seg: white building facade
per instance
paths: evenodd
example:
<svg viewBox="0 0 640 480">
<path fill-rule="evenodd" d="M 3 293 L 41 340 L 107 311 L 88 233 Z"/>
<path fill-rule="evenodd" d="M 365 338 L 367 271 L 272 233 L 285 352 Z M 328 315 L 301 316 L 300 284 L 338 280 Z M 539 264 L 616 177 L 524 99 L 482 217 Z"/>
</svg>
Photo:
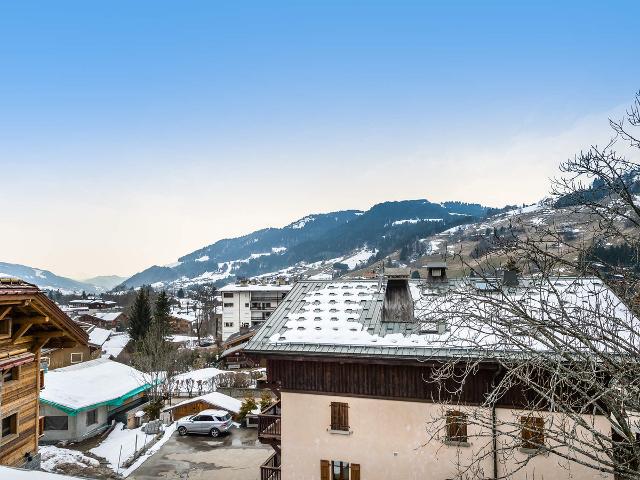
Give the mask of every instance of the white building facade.
<svg viewBox="0 0 640 480">
<path fill-rule="evenodd" d="M 291 285 L 234 284 L 220 288 L 222 304 L 222 341 L 226 340 L 232 335 L 241 331 L 241 329 L 248 328 L 264 323 L 283 300 L 292 287 Z"/>
</svg>

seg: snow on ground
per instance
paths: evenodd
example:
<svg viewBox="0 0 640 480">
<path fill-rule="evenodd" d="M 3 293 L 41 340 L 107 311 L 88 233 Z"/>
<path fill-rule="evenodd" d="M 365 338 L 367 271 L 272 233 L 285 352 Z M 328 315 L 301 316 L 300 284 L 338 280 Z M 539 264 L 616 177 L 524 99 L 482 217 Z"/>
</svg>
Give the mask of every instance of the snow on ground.
<svg viewBox="0 0 640 480">
<path fill-rule="evenodd" d="M 322 272 L 314 275 L 309 276 L 309 280 L 330 280 L 333 278 L 331 273 Z"/>
<path fill-rule="evenodd" d="M 160 449 L 171 437 L 175 431 L 177 425 L 175 422 L 171 425 L 166 427 L 162 438 L 157 441 L 153 446 L 149 448 L 145 454 L 140 457 L 129 467 L 120 474 L 126 478 L 134 471 L 143 463 Z"/>
<path fill-rule="evenodd" d="M 371 250 L 366 247 L 351 256 L 345 258 L 339 262 L 345 264 L 351 269 L 356 268 L 359 264 L 367 262 L 370 258 L 376 255 L 378 251 L 377 249 Z"/>
<path fill-rule="evenodd" d="M 506 212 L 506 216 L 511 216 L 523 214 L 532 213 L 540 210 L 545 207 L 542 206 L 544 205 L 538 204 L 533 204 L 533 205 L 522 207 L 512 210 Z"/>
<path fill-rule="evenodd" d="M 122 333 L 116 333 L 112 334 L 110 338 L 102 345 L 103 356 L 108 358 L 112 355 L 114 359 L 119 355 L 126 346 L 130 340 L 129 334 L 124 332 Z"/>
<path fill-rule="evenodd" d="M 80 451 L 57 447 L 50 445 L 43 445 L 38 448 L 41 455 L 41 468 L 46 471 L 51 472 L 56 472 L 59 466 L 67 465 L 71 464 L 83 467 L 98 467 L 99 463 L 96 459 L 86 456 Z"/>
<path fill-rule="evenodd" d="M 440 218 L 414 218 L 412 219 L 407 219 L 399 220 L 392 222 L 392 226 L 395 226 L 405 224 L 415 224 L 419 222 L 441 222 L 444 220 Z"/>
<path fill-rule="evenodd" d="M 316 219 L 312 216 L 307 216 L 290 225 L 291 229 L 301 229 L 308 223 L 315 220 Z"/>
<path fill-rule="evenodd" d="M 205 262 L 209 260 L 209 256 L 208 255 L 204 255 L 200 257 L 195 259 L 196 262 Z"/>
<path fill-rule="evenodd" d="M 114 471 L 119 472 L 122 464 L 132 457 L 137 450 L 139 450 L 154 439 L 155 435 L 148 435 L 143 432 L 141 427 L 134 429 L 123 429 L 124 424 L 118 422 L 114 429 L 102 443 L 89 451 L 96 456 L 105 458 L 109 464 L 109 467 Z"/>
<path fill-rule="evenodd" d="M 279 247 L 272 247 L 272 253 L 279 253 L 283 252 L 287 250 L 287 248 L 283 246 Z"/>
<path fill-rule="evenodd" d="M 0 467 L 0 478 L 10 480 L 82 480 L 77 477 L 75 477 L 33 470 L 26 470 L 1 466 Z"/>
</svg>

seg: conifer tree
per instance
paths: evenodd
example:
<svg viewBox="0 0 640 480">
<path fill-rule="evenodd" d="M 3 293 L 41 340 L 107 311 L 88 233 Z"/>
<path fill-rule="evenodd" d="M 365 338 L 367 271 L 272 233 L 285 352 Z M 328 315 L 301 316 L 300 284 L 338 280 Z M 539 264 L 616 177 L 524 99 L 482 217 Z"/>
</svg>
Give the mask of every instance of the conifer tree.
<svg viewBox="0 0 640 480">
<path fill-rule="evenodd" d="M 154 309 L 154 320 L 163 336 L 168 336 L 170 332 L 170 327 L 169 322 L 171 311 L 169 297 L 163 289 L 159 294 L 155 302 Z"/>
<path fill-rule="evenodd" d="M 146 335 L 149 329 L 152 321 L 152 317 L 151 308 L 149 304 L 149 294 L 147 288 L 141 287 L 138 292 L 131 308 L 128 330 L 133 341 L 136 342 Z"/>
</svg>

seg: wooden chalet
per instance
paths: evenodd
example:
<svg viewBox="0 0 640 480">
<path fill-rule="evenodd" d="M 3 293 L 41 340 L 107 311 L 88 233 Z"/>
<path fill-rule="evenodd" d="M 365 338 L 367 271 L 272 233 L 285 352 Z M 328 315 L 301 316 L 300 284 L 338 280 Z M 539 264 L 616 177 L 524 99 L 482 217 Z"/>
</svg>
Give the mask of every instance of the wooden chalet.
<svg viewBox="0 0 640 480">
<path fill-rule="evenodd" d="M 358 480 L 362 479 L 415 478 L 436 479 L 457 478 L 454 465 L 477 447 L 467 441 L 466 415 L 482 405 L 490 385 L 501 373 L 498 360 L 486 358 L 460 389 L 458 384 L 443 387 L 427 381 L 434 366 L 457 355 L 455 350 L 443 348 L 437 337 L 445 331 L 414 320 L 414 303 L 442 291 L 445 264 L 432 267 L 441 270 L 428 281 L 411 280 L 400 274 L 377 280 L 300 281 L 243 350 L 247 353 L 266 362 L 268 385 L 279 399 L 259 415 L 259 440 L 273 447 L 274 453 L 261 468 L 261 480 L 292 480 L 297 478 Z M 517 450 L 506 463 L 490 462 L 491 454 L 483 466 L 486 478 L 505 478 L 512 466 L 522 459 L 517 456 L 536 455 L 526 449 L 528 440 L 524 436 L 532 431 L 543 436 L 544 423 L 525 409 L 531 403 L 532 395 L 523 385 L 506 393 L 493 408 L 497 418 L 523 423 L 523 452 Z M 545 478 L 601 478 L 598 473 L 580 465 L 572 464 L 573 471 L 563 469 L 545 455 L 538 455 L 513 478 L 524 479 L 534 471 Z M 426 419 L 446 416 L 447 430 L 441 442 L 427 442 L 423 426 Z M 607 432 L 607 419 L 594 414 L 591 420 Z M 500 438 L 499 432 L 489 430 L 479 436 Z M 412 301 L 405 309 L 397 302 Z M 465 414 L 450 408 L 459 405 Z M 412 317 L 400 318 L 403 312 Z"/>
<path fill-rule="evenodd" d="M 220 356 L 224 366 L 228 369 L 252 368 L 259 366 L 259 362 L 254 358 L 245 354 L 244 348 L 253 337 L 259 329 L 260 325 L 251 327 L 243 328 L 238 332 L 230 336 L 222 345 L 223 351 Z"/>
<path fill-rule="evenodd" d="M 0 465 L 34 468 L 39 467 L 38 440 L 43 430 L 43 422 L 40 416 L 39 403 L 39 393 L 45 386 L 43 382 L 44 376 L 40 366 L 42 347 L 64 348 L 88 344 L 88 334 L 59 309 L 59 307 L 34 285 L 15 279 L 1 278 L 0 283 L 0 369 L 2 373 L 0 384 L 0 412 L 2 427 L 0 438 Z"/>
</svg>

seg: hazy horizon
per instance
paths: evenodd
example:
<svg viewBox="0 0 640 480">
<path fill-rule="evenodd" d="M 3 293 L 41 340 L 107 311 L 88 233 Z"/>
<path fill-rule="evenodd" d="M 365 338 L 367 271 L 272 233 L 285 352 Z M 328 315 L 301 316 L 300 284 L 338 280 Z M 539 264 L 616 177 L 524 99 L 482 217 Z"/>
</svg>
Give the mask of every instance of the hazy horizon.
<svg viewBox="0 0 640 480">
<path fill-rule="evenodd" d="M 634 61 L 635 25 L 640 5 L 629 2 L 594 3 L 585 9 L 584 2 L 471 2 L 404 2 L 360 4 L 345 2 L 214 3 L 196 0 L 185 6 L 147 1 L 98 3 L 26 1 L 0 6 L 0 56 L 4 69 L 0 82 L 0 166 L 7 180 L 1 188 L 14 205 L 3 208 L 0 261 L 32 266 L 77 279 L 106 275 L 130 275 L 151 266 L 173 263 L 178 257 L 223 238 L 239 236 L 261 228 L 285 225 L 307 214 L 355 208 L 364 210 L 383 201 L 425 198 L 434 202 L 457 200 L 497 206 L 535 202 L 546 196 L 560 162 L 595 143 L 609 140 L 608 117 L 619 118 L 638 88 L 640 65 Z"/>
</svg>

